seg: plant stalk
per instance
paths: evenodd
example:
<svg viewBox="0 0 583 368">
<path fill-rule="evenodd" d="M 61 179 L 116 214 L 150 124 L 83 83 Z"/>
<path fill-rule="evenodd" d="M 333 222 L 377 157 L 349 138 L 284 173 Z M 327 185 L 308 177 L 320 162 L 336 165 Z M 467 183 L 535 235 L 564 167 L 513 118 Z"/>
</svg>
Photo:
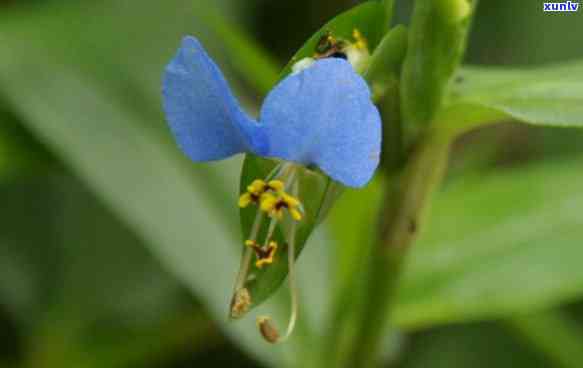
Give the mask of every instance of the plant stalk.
<svg viewBox="0 0 583 368">
<path fill-rule="evenodd" d="M 381 346 L 381 342 L 387 331 L 390 320 L 391 307 L 394 303 L 394 298 L 409 248 L 418 236 L 431 195 L 441 182 L 447 166 L 451 137 L 432 133 L 421 140 L 397 181 L 389 181 L 386 191 L 384 205 L 381 211 L 377 244 L 371 252 L 363 284 L 361 312 L 352 341 L 352 350 L 345 361 L 345 367 L 373 367 L 377 365 Z"/>
</svg>

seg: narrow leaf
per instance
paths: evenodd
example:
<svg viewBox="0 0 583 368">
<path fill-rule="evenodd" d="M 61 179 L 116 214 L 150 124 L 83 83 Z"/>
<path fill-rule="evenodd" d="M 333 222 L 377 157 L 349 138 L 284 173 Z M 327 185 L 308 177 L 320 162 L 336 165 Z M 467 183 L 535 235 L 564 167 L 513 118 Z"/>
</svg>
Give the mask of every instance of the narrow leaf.
<svg viewBox="0 0 583 368">
<path fill-rule="evenodd" d="M 580 245 L 583 238 L 583 197 L 581 193 L 583 158 L 579 157 L 568 161 L 550 161 L 507 172 L 476 175 L 453 182 L 436 198 L 426 232 L 412 250 L 401 288 L 394 320 L 399 324 L 410 327 L 419 327 L 438 323 L 493 318 L 551 306 L 579 297 L 583 294 L 583 273 L 579 262 L 583 255 L 583 249 Z"/>
<path fill-rule="evenodd" d="M 479 126 L 505 120 L 511 120 L 538 125 L 562 127 L 583 127 L 583 66 L 583 62 L 579 62 L 529 69 L 514 69 L 494 67 L 468 67 L 461 71 L 457 77 L 449 104 L 436 118 L 437 124 L 458 134 Z"/>
<path fill-rule="evenodd" d="M 91 86 L 92 81 L 55 67 L 38 68 L 23 61 L 12 65 L 4 59 L 0 65 L 0 93 L 22 117 L 28 128 L 54 152 L 138 234 L 168 269 L 173 271 L 176 276 L 185 281 L 194 293 L 202 299 L 226 333 L 238 336 L 235 340 L 266 361 L 274 362 L 277 357 L 276 352 L 269 352 L 256 335 L 254 325 L 226 326 L 227 305 L 237 264 L 237 257 L 230 228 L 211 197 L 205 195 L 204 183 L 211 174 L 207 171 L 207 178 L 193 176 L 191 167 L 178 151 L 164 144 L 132 114 Z"/>
<path fill-rule="evenodd" d="M 561 311 L 553 310 L 518 316 L 506 321 L 508 328 L 524 341 L 554 361 L 557 367 L 566 368 L 578 368 L 583 360 L 583 335 L 577 322 Z"/>
</svg>

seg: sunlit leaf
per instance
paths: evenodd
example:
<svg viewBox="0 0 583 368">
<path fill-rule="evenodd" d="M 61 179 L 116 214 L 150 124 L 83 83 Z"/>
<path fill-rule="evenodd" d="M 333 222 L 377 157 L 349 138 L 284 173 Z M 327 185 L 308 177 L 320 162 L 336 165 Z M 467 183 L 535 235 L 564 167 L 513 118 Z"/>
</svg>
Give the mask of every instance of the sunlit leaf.
<svg viewBox="0 0 583 368">
<path fill-rule="evenodd" d="M 418 327 L 439 323 L 500 317 L 506 315 L 551 306 L 583 295 L 583 273 L 579 263 L 583 255 L 581 244 L 583 224 L 583 197 L 581 193 L 583 158 L 567 161 L 550 161 L 501 173 L 493 172 L 461 178 L 452 182 L 437 196 L 424 235 L 412 250 L 401 288 L 395 314 L 395 321 L 403 326 Z"/>
<path fill-rule="evenodd" d="M 461 71 L 457 77 L 448 106 L 435 118 L 442 129 L 450 129 L 458 133 L 486 124 L 490 124 L 503 120 L 512 120 L 537 125 L 563 127 L 583 127 L 583 62 L 573 62 L 565 64 L 529 69 L 490 67 L 469 67 Z"/>
<path fill-rule="evenodd" d="M 566 161 L 554 160 L 501 172 L 496 171 L 459 177 L 450 181 L 436 196 L 422 237 L 411 249 L 395 308 L 394 322 L 402 328 L 411 329 L 425 328 L 432 325 L 472 320 L 499 318 L 559 304 L 583 296 L 583 276 L 580 260 L 583 256 L 581 241 L 583 237 L 583 197 L 580 190 L 583 180 L 583 157 Z M 358 193 L 348 190 L 332 213 L 330 224 L 335 238 L 339 243 L 337 277 L 340 285 L 346 285 L 363 265 L 362 254 L 367 254 L 371 230 L 375 228 L 377 208 L 383 197 L 380 185 L 373 185 Z"/>
</svg>

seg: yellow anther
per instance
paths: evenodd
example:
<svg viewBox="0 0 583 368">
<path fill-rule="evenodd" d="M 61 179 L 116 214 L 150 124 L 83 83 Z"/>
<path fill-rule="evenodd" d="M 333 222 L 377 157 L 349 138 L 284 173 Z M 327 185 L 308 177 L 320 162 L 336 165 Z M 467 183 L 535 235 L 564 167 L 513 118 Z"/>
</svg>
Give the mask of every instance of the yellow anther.
<svg viewBox="0 0 583 368">
<path fill-rule="evenodd" d="M 272 257 L 267 259 L 263 259 L 259 260 L 256 261 L 256 267 L 260 269 L 262 269 L 264 265 L 269 264 L 271 264 L 273 261 Z"/>
<path fill-rule="evenodd" d="M 298 210 L 295 208 L 291 208 L 289 211 L 293 219 L 297 221 L 301 221 L 303 217 L 302 213 Z"/>
<path fill-rule="evenodd" d="M 263 201 L 262 197 L 268 192 L 283 193 L 285 186 L 284 182 L 280 180 L 272 180 L 267 183 L 263 180 L 257 179 L 252 182 L 247 188 L 247 192 L 243 193 L 239 198 L 238 204 L 240 208 L 244 208 L 248 207 L 251 203 L 262 203 Z"/>
<path fill-rule="evenodd" d="M 353 37 L 356 41 L 355 45 L 358 49 L 363 50 L 368 50 L 368 43 L 366 39 L 358 29 L 354 29 L 353 32 Z"/>
<path fill-rule="evenodd" d="M 284 193 L 283 198 L 283 199 L 286 205 L 285 206 L 294 220 L 299 221 L 301 220 L 303 216 L 301 210 L 301 202 L 295 197 L 285 194 Z"/>
<path fill-rule="evenodd" d="M 252 182 L 252 184 L 247 187 L 247 191 L 250 193 L 258 196 L 265 192 L 267 188 L 266 189 L 267 185 L 265 181 L 258 179 L 257 179 Z"/>
<path fill-rule="evenodd" d="M 246 246 L 249 247 L 253 248 L 253 247 L 257 246 L 257 242 L 253 240 L 246 240 L 245 243 Z"/>
<path fill-rule="evenodd" d="M 265 193 L 267 194 L 262 195 L 260 201 L 260 209 L 265 212 L 270 213 L 275 207 L 278 201 L 278 198 L 274 195 L 270 193 Z"/>
<path fill-rule="evenodd" d="M 253 197 L 250 193 L 246 192 L 247 193 L 243 193 L 239 198 L 238 204 L 240 208 L 245 208 L 251 204 L 254 200 L 253 201 Z"/>
<path fill-rule="evenodd" d="M 286 203 L 289 208 L 296 207 L 297 207 L 300 205 L 300 201 L 296 198 L 292 196 L 285 193 L 283 193 L 282 196 L 283 201 Z"/>
<path fill-rule="evenodd" d="M 275 254 L 276 254 L 278 246 L 275 241 L 271 241 L 267 247 L 268 248 L 253 247 L 256 253 L 257 259 L 256 263 L 256 267 L 261 269 L 264 265 L 273 263 Z"/>
<path fill-rule="evenodd" d="M 260 207 L 262 211 L 266 212 L 269 216 L 274 217 L 280 220 L 282 219 L 284 210 L 287 209 L 294 220 L 299 221 L 303 218 L 300 210 L 301 202 L 296 198 L 282 191 L 280 194 L 276 196 L 270 193 L 267 193 L 262 196 L 260 202 Z"/>
<path fill-rule="evenodd" d="M 285 183 L 279 180 L 273 180 L 268 183 L 269 190 L 270 189 L 275 192 L 283 192 L 285 187 Z"/>
</svg>

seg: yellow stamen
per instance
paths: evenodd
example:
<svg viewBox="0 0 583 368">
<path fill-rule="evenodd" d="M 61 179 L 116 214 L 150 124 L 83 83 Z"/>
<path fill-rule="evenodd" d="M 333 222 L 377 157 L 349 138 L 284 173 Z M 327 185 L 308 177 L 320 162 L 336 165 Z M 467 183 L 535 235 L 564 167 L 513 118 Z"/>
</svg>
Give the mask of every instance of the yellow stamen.
<svg viewBox="0 0 583 368">
<path fill-rule="evenodd" d="M 260 209 L 266 213 L 270 213 L 274 208 L 277 203 L 277 197 L 270 193 L 265 193 L 267 194 L 262 195 L 260 201 Z"/>
<path fill-rule="evenodd" d="M 303 217 L 300 211 L 295 208 L 291 208 L 289 211 L 293 219 L 297 221 L 301 221 Z"/>
<path fill-rule="evenodd" d="M 257 179 L 252 182 L 252 184 L 247 187 L 248 192 L 257 195 L 261 195 L 266 189 L 267 185 L 265 181 L 258 179 Z"/>
<path fill-rule="evenodd" d="M 282 196 L 283 201 L 287 204 L 287 206 L 291 208 L 296 207 L 297 207 L 300 205 L 300 201 L 296 198 L 292 196 L 285 193 L 283 193 Z"/>
<path fill-rule="evenodd" d="M 269 189 L 270 189 L 275 192 L 279 193 L 284 191 L 285 185 L 281 180 L 273 180 L 268 183 Z"/>
<path fill-rule="evenodd" d="M 254 203 L 256 204 L 261 202 L 264 195 L 269 192 L 279 193 L 283 193 L 285 188 L 284 182 L 280 180 L 272 180 L 267 183 L 263 180 L 257 179 L 252 182 L 247 188 L 247 192 L 243 193 L 239 198 L 238 204 L 240 208 L 245 208 Z"/>
<path fill-rule="evenodd" d="M 289 271 L 288 276 L 291 301 L 291 309 L 290 316 L 286 333 L 283 337 L 281 337 L 275 325 L 272 321 L 270 317 L 262 316 L 257 319 L 257 325 L 260 332 L 264 339 L 272 344 L 284 342 L 291 337 L 295 327 L 299 312 L 298 294 L 296 282 L 295 259 L 295 249 L 296 223 L 292 223 L 288 239 L 288 267 Z M 298 186 L 296 182 L 293 188 L 293 194 L 297 196 L 298 192 Z"/>
<path fill-rule="evenodd" d="M 257 256 L 256 266 L 261 269 L 264 265 L 273 263 L 275 255 L 277 251 L 278 247 L 277 242 L 271 241 L 266 249 L 258 247 L 254 248 Z"/>
<path fill-rule="evenodd" d="M 366 39 L 358 29 L 354 29 L 353 32 L 353 37 L 356 41 L 355 45 L 358 49 L 363 50 L 368 50 L 368 43 Z"/>
<path fill-rule="evenodd" d="M 282 219 L 284 210 L 287 209 L 294 220 L 299 221 L 303 218 L 300 208 L 301 202 L 297 198 L 283 192 L 276 196 L 270 193 L 267 193 L 262 196 L 260 200 L 260 208 L 270 216 L 279 220 Z"/>
<path fill-rule="evenodd" d="M 251 194 L 247 192 L 245 193 L 243 193 L 239 198 L 238 204 L 240 208 L 245 208 L 249 206 L 253 201 L 253 198 Z"/>
</svg>

